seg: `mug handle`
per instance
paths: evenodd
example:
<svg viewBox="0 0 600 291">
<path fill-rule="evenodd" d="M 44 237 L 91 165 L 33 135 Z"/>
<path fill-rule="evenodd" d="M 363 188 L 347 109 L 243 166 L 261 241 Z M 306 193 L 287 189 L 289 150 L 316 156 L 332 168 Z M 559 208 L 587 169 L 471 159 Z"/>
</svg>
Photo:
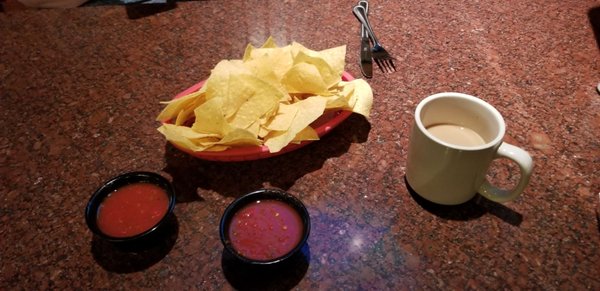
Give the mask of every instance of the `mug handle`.
<svg viewBox="0 0 600 291">
<path fill-rule="evenodd" d="M 520 169 L 520 179 L 517 185 L 514 189 L 510 190 L 501 189 L 491 185 L 487 179 L 485 181 L 479 189 L 479 193 L 483 196 L 493 201 L 503 203 L 515 199 L 521 194 L 528 183 L 533 169 L 533 162 L 531 156 L 523 149 L 507 143 L 502 143 L 499 148 L 494 159 L 501 158 L 507 158 L 517 163 Z"/>
</svg>

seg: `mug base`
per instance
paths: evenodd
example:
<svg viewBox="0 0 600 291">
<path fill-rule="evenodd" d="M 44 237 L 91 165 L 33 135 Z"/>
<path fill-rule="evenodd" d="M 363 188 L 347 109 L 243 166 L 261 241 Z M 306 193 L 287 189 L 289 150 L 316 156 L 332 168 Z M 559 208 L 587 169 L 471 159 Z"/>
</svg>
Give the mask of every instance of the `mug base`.
<svg viewBox="0 0 600 291">
<path fill-rule="evenodd" d="M 405 180 L 407 188 L 410 194 L 415 198 L 424 200 L 429 203 L 433 203 L 447 206 L 460 205 L 472 200 L 476 193 L 472 195 L 467 196 L 463 195 L 457 195 L 448 193 L 444 193 L 435 195 L 428 195 L 424 194 L 424 191 L 415 189 L 411 184 L 409 176 L 405 176 Z M 461 199 L 453 199 L 457 196 L 461 196 Z M 440 198 L 440 196 L 445 196 L 447 199 Z M 451 199 L 448 199 L 449 195 Z"/>
</svg>

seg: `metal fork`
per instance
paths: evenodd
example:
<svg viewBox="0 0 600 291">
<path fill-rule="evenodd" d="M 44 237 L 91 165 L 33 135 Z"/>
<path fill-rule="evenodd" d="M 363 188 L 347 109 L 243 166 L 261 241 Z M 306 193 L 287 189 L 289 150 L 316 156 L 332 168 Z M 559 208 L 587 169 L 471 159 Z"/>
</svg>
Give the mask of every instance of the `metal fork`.
<svg viewBox="0 0 600 291">
<path fill-rule="evenodd" d="M 378 66 L 382 72 L 392 72 L 396 71 L 396 69 L 393 61 L 395 60 L 384 48 L 379 42 L 370 24 L 364 7 L 360 5 L 353 6 L 353 12 L 357 19 L 363 24 L 367 31 L 373 43 L 372 52 L 372 56 Z"/>
</svg>

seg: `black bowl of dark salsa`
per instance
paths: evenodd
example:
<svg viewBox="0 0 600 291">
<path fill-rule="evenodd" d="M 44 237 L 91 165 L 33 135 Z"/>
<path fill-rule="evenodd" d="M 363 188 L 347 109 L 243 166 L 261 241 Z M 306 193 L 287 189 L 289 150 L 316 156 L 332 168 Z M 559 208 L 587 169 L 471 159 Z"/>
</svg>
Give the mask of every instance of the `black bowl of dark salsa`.
<svg viewBox="0 0 600 291">
<path fill-rule="evenodd" d="M 133 242 L 150 237 L 166 222 L 173 211 L 176 201 L 173 187 L 167 179 L 157 173 L 147 172 L 130 172 L 115 177 L 107 181 L 94 192 L 87 205 L 85 212 L 86 223 L 93 233 L 103 239 L 113 242 Z"/>
<path fill-rule="evenodd" d="M 244 195 L 233 201 L 224 211 L 220 224 L 220 236 L 225 249 L 242 262 L 257 265 L 267 265 L 282 262 L 297 253 L 307 241 L 310 230 L 310 218 L 307 210 L 301 201 L 289 193 L 276 189 L 262 189 Z"/>
</svg>

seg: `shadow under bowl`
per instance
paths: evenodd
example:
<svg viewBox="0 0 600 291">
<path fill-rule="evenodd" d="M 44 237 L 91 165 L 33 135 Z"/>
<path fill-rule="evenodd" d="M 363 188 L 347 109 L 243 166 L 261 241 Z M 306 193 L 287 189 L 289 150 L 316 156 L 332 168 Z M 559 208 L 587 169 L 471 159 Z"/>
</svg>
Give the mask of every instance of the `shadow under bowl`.
<svg viewBox="0 0 600 291">
<path fill-rule="evenodd" d="M 130 172 L 115 177 L 107 181 L 94 192 L 87 205 L 85 211 L 85 218 L 89 229 L 97 236 L 105 240 L 116 243 L 136 243 L 154 238 L 153 235 L 160 232 L 158 230 L 168 223 L 169 218 L 173 212 L 176 200 L 174 189 L 169 181 L 159 174 L 150 172 Z M 160 187 L 168 198 L 167 203 L 168 203 L 166 211 L 159 221 L 141 232 L 137 232 L 129 236 L 113 236 L 102 231 L 98 223 L 98 216 L 102 205 L 106 200 L 109 195 L 126 186 L 136 184 L 150 184 Z"/>
<path fill-rule="evenodd" d="M 294 196 L 284 191 L 276 189 L 262 189 L 244 195 L 236 199 L 228 206 L 224 212 L 220 222 L 220 237 L 225 249 L 241 262 L 254 265 L 271 265 L 285 261 L 299 252 L 306 243 L 310 232 L 310 219 L 308 211 L 302 202 Z M 252 204 L 259 203 L 272 200 L 281 202 L 299 216 L 300 223 L 299 227 L 300 235 L 298 242 L 290 249 L 282 255 L 258 259 L 244 255 L 237 249 L 235 244 L 230 237 L 230 230 L 234 218 L 239 211 Z M 252 230 L 256 235 L 253 239 L 254 243 L 266 248 L 266 242 L 272 234 L 264 228 Z M 258 221 L 258 225 L 266 222 L 266 220 L 262 221 Z M 291 231 L 295 227 L 290 227 Z"/>
</svg>

